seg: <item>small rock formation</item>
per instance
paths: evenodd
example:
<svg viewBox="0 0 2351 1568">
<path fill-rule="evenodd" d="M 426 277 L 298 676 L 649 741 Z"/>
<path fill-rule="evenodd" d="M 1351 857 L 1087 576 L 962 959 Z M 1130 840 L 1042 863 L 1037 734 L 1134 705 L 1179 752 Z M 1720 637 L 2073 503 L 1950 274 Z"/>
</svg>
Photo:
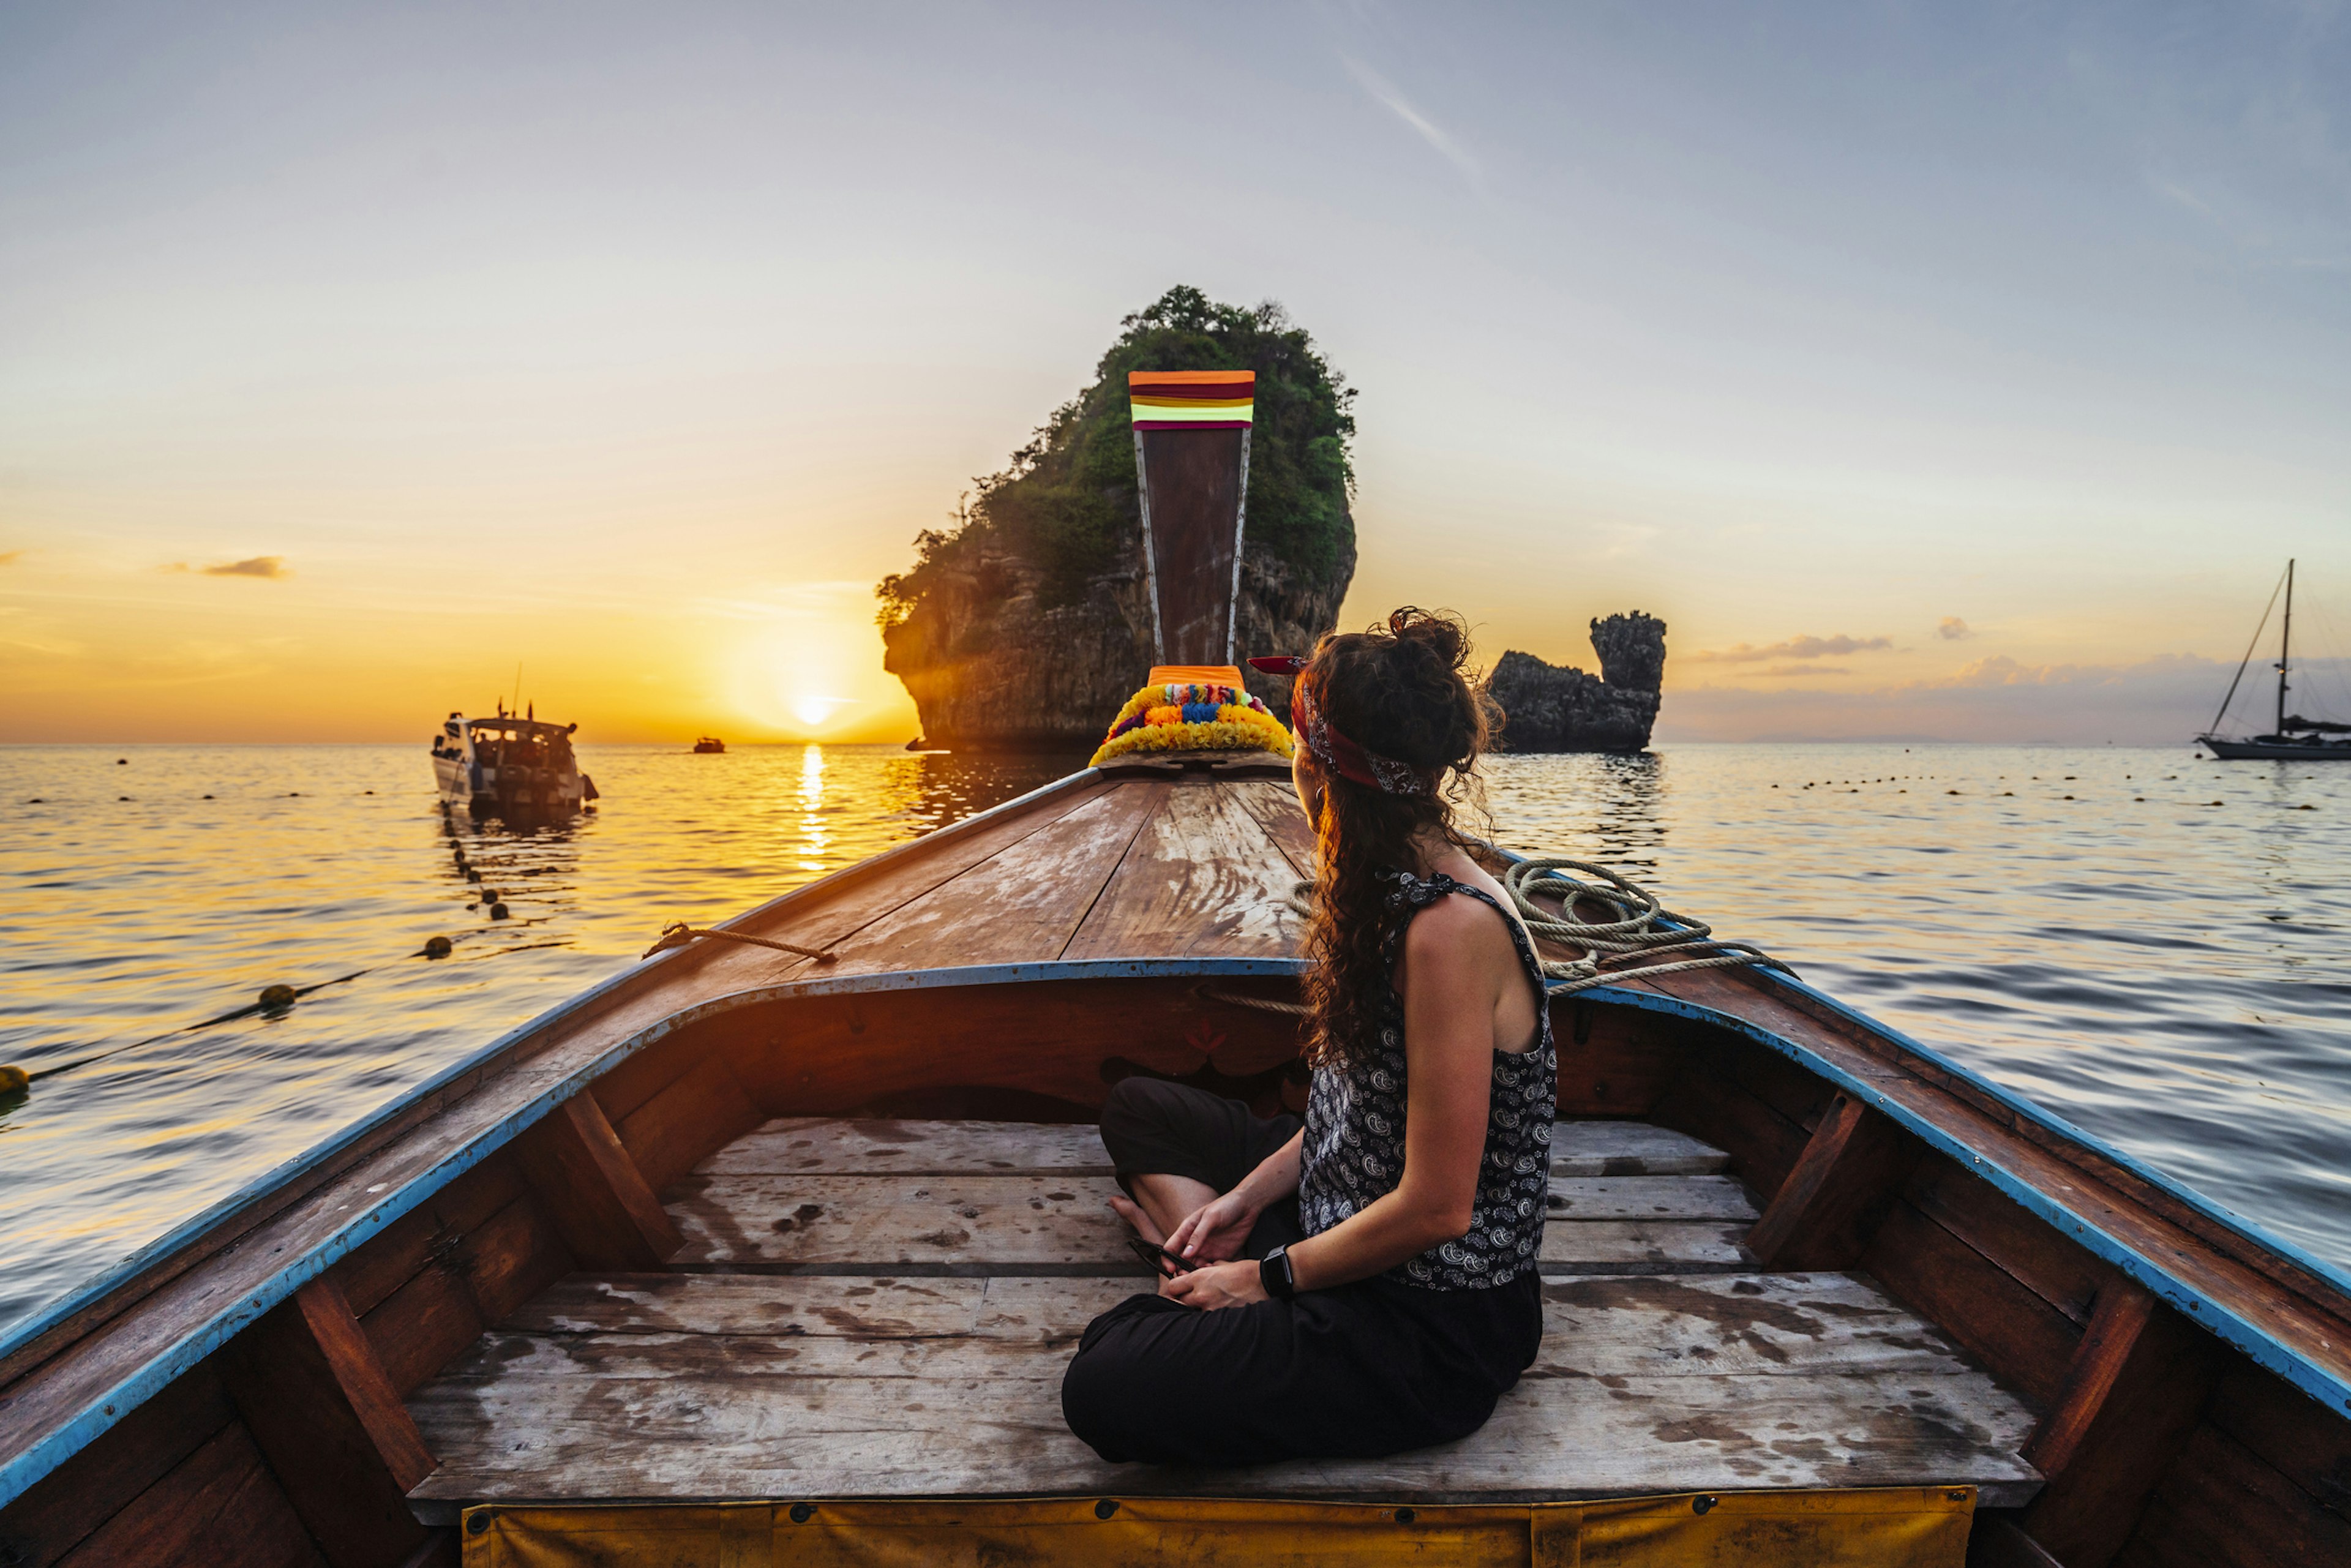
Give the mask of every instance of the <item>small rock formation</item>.
<svg viewBox="0 0 2351 1568">
<path fill-rule="evenodd" d="M 1646 747 L 1658 709 L 1665 657 L 1666 622 L 1637 611 L 1592 621 L 1590 636 L 1602 665 L 1598 679 L 1573 667 L 1553 666 L 1524 652 L 1507 651 L 1488 677 L 1487 691 L 1504 713 L 1502 747 L 1516 752 L 1639 751 Z"/>
</svg>

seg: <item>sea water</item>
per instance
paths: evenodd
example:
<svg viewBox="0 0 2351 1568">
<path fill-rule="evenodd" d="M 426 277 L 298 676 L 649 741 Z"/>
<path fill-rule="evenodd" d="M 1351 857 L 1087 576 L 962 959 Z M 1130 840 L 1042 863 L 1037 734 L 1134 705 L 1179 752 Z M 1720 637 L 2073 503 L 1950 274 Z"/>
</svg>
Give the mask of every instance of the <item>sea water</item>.
<svg viewBox="0 0 2351 1568">
<path fill-rule="evenodd" d="M 967 758 L 874 747 L 757 747 L 699 758 L 674 747 L 580 747 L 602 809 L 534 832 L 441 816 L 422 747 L 4 747 L 0 761 L 0 1059 L 40 1073 L 24 1102 L 0 1113 L 0 1335 L 152 1239 L 528 1019 L 634 962 L 667 921 L 708 924 L 1061 775 L 1071 758 Z M 2198 762 L 2182 748 L 1844 746 L 1678 746 L 1637 758 L 1499 756 L 1488 764 L 1493 831 L 1511 847 L 1609 863 L 1726 936 L 1762 944 L 1823 988 L 2017 1090 L 2323 1260 L 2351 1264 L 2351 765 Z M 304 991 L 288 1010 L 246 1010 L 269 984 Z M 423 956 L 432 936 L 452 939 L 450 957 Z"/>
</svg>

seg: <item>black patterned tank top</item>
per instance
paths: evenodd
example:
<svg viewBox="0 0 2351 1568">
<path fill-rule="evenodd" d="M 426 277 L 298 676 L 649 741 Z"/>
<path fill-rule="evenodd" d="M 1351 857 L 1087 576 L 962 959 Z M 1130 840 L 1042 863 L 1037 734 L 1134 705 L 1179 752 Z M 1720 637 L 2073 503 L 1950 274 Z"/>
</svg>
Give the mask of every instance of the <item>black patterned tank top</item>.
<svg viewBox="0 0 2351 1568">
<path fill-rule="evenodd" d="M 1557 1061 L 1538 960 L 1521 924 L 1503 912 L 1512 940 L 1538 994 L 1539 1032 L 1535 1046 L 1520 1053 L 1495 1050 L 1488 1127 L 1470 1227 L 1465 1236 L 1407 1260 L 1384 1276 L 1408 1284 L 1437 1290 L 1479 1290 L 1507 1283 L 1537 1266 L 1545 1219 L 1552 1133 L 1555 1112 Z M 1404 1010 L 1390 979 L 1383 982 L 1376 1039 L 1352 1065 L 1316 1070 L 1310 1091 L 1301 1155 L 1300 1202 L 1304 1231 L 1311 1236 L 1331 1228 L 1398 1186 L 1405 1169 L 1407 1077 Z M 1388 903 L 1393 923 L 1384 946 L 1390 977 L 1410 921 L 1418 911 L 1456 892 L 1500 908 L 1489 894 L 1440 874 L 1423 879 L 1398 873 Z"/>
</svg>

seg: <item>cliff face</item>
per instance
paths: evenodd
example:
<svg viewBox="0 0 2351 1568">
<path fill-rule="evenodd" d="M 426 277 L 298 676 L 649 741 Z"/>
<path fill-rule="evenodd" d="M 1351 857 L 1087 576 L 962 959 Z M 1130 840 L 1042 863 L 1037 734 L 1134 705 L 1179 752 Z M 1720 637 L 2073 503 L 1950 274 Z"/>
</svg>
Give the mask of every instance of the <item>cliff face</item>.
<svg viewBox="0 0 2351 1568">
<path fill-rule="evenodd" d="M 884 630 L 885 670 L 898 676 L 914 700 L 929 744 L 958 749 L 1092 748 L 1123 703 L 1144 684 L 1153 663 L 1138 512 L 1126 561 L 1089 581 L 1075 603 L 1041 604 L 1042 568 L 999 547 L 980 549 L 967 568 L 939 575 L 913 615 Z M 1355 562 L 1351 527 L 1337 570 L 1313 579 L 1244 542 L 1237 638 L 1243 657 L 1251 653 L 1304 653 L 1333 624 Z M 1287 684 L 1244 670 L 1250 687 L 1280 714 L 1286 713 Z"/>
<path fill-rule="evenodd" d="M 1333 624 L 1355 563 L 1348 451 L 1352 392 L 1279 307 L 1230 308 L 1180 287 L 1127 319 L 1089 384 L 1050 418 L 1001 473 L 978 481 L 977 497 L 951 530 L 921 532 L 914 568 L 878 585 L 886 668 L 906 685 L 931 744 L 966 749 L 1092 747 L 1154 664 L 1126 378 L 1128 371 L 1254 370 L 1257 375 L 1236 632 L 1237 654 L 1306 652 Z M 1282 713 L 1289 683 L 1248 674 L 1249 687 Z"/>
<path fill-rule="evenodd" d="M 1520 752 L 1638 751 L 1646 747 L 1659 706 L 1667 627 L 1663 622 L 1636 611 L 1592 621 L 1590 633 L 1603 670 L 1598 679 L 1573 667 L 1556 667 L 1520 651 L 1506 652 L 1489 677 L 1486 689 L 1505 714 L 1502 739 L 1505 749 Z"/>
</svg>

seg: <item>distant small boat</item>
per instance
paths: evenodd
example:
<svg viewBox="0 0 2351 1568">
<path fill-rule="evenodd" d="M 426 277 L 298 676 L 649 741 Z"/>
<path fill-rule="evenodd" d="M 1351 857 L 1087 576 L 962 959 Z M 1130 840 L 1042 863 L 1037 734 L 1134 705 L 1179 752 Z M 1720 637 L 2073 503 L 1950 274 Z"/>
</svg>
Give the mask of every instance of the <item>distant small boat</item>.
<svg viewBox="0 0 2351 1568">
<path fill-rule="evenodd" d="M 559 725 L 506 713 L 502 702 L 493 718 L 470 718 L 454 711 L 433 740 L 432 756 L 439 792 L 445 804 L 507 818 L 570 814 L 599 796 L 591 779 L 578 768 L 570 740 L 578 724 Z"/>
<path fill-rule="evenodd" d="M 2253 650 L 2250 645 L 2210 728 L 2197 739 L 2222 759 L 2351 760 L 2351 724 L 2311 719 L 2288 713 L 2294 561 L 2290 559 L 2283 582 L 2284 607 L 2279 658 L 2274 733 L 2246 737 L 2225 737 L 2216 733 L 2250 664 Z M 2267 610 L 2253 636 L 2257 642 L 2267 619 Z"/>
<path fill-rule="evenodd" d="M 698 738 L 692 747 L 693 754 L 701 755 L 724 754 L 726 748 L 724 740 L 717 737 L 705 736 Z"/>
</svg>

